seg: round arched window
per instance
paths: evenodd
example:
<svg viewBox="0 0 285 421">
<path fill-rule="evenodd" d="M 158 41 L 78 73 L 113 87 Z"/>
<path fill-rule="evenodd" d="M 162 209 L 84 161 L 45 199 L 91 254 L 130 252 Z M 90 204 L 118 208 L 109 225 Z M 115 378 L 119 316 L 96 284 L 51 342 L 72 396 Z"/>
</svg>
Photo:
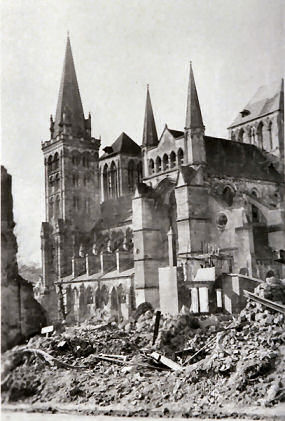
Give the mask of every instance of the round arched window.
<svg viewBox="0 0 285 421">
<path fill-rule="evenodd" d="M 224 229 L 228 221 L 228 219 L 226 215 L 227 214 L 221 213 L 220 212 L 217 216 L 216 220 L 217 226 L 220 229 Z"/>
<path fill-rule="evenodd" d="M 223 193 L 222 195 L 224 200 L 227 204 L 228 206 L 232 206 L 233 202 L 233 199 L 235 194 L 233 190 L 228 186 L 226 186 L 223 191 Z"/>
</svg>

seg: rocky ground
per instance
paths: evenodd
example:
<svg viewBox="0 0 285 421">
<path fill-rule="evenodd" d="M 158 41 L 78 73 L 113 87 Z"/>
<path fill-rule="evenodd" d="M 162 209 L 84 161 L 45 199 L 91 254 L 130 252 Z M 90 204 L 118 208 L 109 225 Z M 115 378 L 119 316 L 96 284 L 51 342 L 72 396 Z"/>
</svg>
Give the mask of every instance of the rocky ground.
<svg viewBox="0 0 285 421">
<path fill-rule="evenodd" d="M 167 416 L 178 415 L 187 417 L 211 413 L 219 414 L 220 410 L 230 402 L 236 405 L 256 405 L 268 407 L 285 401 L 285 315 L 248 300 L 246 308 L 236 318 L 223 315 L 195 318 L 186 312 L 176 317 L 162 316 L 158 338 L 152 347 L 155 315 L 149 310 L 132 322 L 117 323 L 97 318 L 73 327 L 67 327 L 60 333 L 55 331 L 50 338 L 35 336 L 24 346 L 16 347 L 2 355 L 2 401 L 6 403 L 31 403 L 40 402 L 54 404 L 72 403 L 104 408 L 112 405 L 117 412 L 126 415 L 148 415 L 150 411 L 157 410 L 157 414 Z M 285 289 L 279 285 L 261 284 L 255 292 L 266 298 L 285 303 Z M 173 371 L 149 356 L 153 351 L 172 359 L 182 367 Z"/>
</svg>

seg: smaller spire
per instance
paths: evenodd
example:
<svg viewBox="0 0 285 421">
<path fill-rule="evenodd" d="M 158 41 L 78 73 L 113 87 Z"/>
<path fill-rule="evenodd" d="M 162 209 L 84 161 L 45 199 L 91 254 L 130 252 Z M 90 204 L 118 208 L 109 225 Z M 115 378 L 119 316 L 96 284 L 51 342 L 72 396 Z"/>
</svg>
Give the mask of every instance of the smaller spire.
<svg viewBox="0 0 285 421">
<path fill-rule="evenodd" d="M 198 96 L 192 67 L 192 63 L 190 60 L 190 69 L 189 80 L 187 100 L 187 107 L 186 116 L 185 129 L 198 128 L 204 128 L 202 116 Z"/>
<path fill-rule="evenodd" d="M 147 92 L 146 101 L 145 114 L 144 123 L 143 138 L 142 145 L 146 147 L 151 146 L 156 146 L 158 143 L 158 139 L 156 127 L 153 112 L 150 96 L 149 89 L 149 84 L 147 84 Z"/>
</svg>

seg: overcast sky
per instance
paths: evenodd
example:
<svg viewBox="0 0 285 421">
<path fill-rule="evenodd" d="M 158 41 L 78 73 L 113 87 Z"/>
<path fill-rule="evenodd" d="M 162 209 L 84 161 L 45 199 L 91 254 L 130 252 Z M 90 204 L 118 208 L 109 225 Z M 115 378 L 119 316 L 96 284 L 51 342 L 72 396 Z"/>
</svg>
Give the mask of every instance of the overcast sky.
<svg viewBox="0 0 285 421">
<path fill-rule="evenodd" d="M 14 214 L 19 247 L 18 259 L 24 263 L 35 262 L 40 263 L 40 225 L 44 218 L 44 173 L 41 141 L 49 139 L 49 115 L 55 112 L 65 48 L 67 31 L 69 30 L 75 64 L 85 115 L 90 111 L 92 115 L 92 136 L 102 136 L 102 146 L 110 144 L 124 131 L 141 145 L 146 91 L 146 84 L 150 84 L 151 97 L 159 135 L 167 122 L 169 128 L 180 130 L 184 128 L 189 61 L 192 60 L 198 93 L 207 135 L 223 137 L 227 136 L 226 128 L 259 87 L 284 76 L 284 0 L 68 0 L 2 0 L 2 161 L 13 177 Z"/>
</svg>

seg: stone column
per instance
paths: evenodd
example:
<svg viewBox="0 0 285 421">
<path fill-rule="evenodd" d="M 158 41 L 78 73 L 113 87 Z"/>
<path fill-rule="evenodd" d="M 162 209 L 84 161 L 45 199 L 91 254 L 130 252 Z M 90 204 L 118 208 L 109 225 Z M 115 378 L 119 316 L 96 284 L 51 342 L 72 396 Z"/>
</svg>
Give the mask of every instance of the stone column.
<svg viewBox="0 0 285 421">
<path fill-rule="evenodd" d="M 170 229 L 167 235 L 168 235 L 168 242 L 169 260 L 169 266 L 172 267 L 174 266 L 174 262 L 173 245 L 173 231 L 171 226 Z"/>
<path fill-rule="evenodd" d="M 155 309 L 159 306 L 159 284 L 158 269 L 160 265 L 161 237 L 160 231 L 157 227 L 158 225 L 157 221 L 159 217 L 154 206 L 154 199 L 142 196 L 137 190 L 132 202 L 133 212 L 134 217 L 133 222 L 134 259 L 135 275 L 135 280 L 136 302 L 137 305 L 144 302 L 150 302 Z"/>
</svg>

